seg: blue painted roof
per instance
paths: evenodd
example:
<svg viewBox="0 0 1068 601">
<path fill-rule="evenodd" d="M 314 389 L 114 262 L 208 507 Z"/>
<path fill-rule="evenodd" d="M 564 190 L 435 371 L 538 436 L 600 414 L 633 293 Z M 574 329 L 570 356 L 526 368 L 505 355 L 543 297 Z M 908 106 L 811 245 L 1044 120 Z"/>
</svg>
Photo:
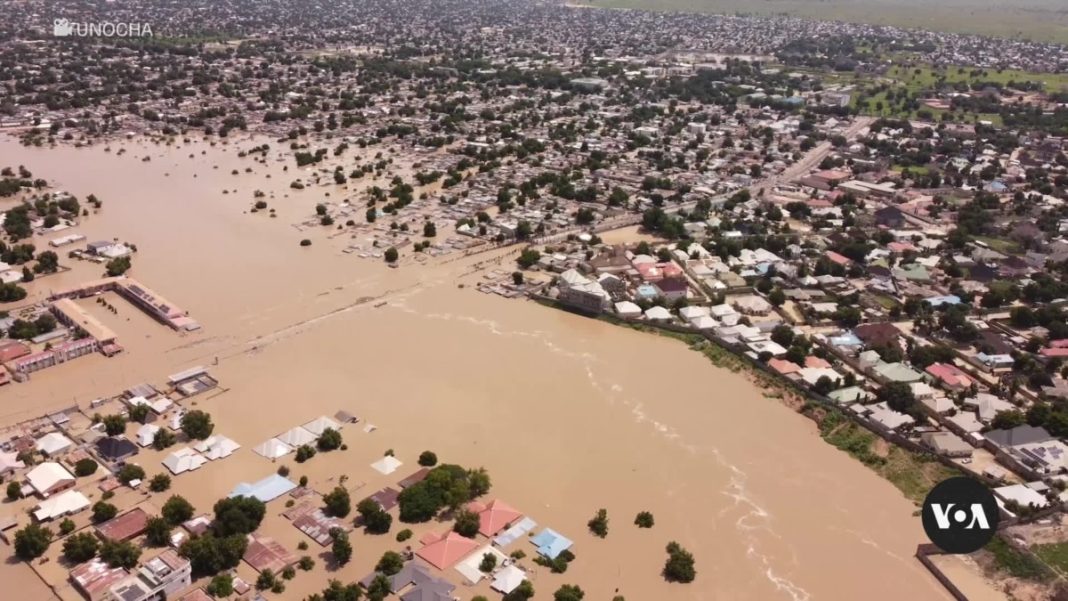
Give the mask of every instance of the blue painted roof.
<svg viewBox="0 0 1068 601">
<path fill-rule="evenodd" d="M 833 346 L 859 346 L 863 344 L 861 340 L 852 332 L 849 332 L 838 335 L 829 337 L 828 340 Z"/>
<path fill-rule="evenodd" d="M 540 533 L 532 538 L 531 541 L 537 548 L 538 553 L 550 559 L 554 559 L 573 545 L 573 542 L 557 532 L 549 528 L 547 528 Z"/>
<path fill-rule="evenodd" d="M 649 284 L 643 284 L 638 287 L 636 291 L 638 296 L 643 297 L 655 298 L 655 297 L 659 296 L 659 291 L 653 286 Z"/>
<path fill-rule="evenodd" d="M 229 497 L 243 496 L 250 497 L 254 497 L 265 503 L 285 494 L 297 487 L 295 483 L 277 474 L 272 475 L 252 484 L 242 482 L 230 493 Z"/>
<path fill-rule="evenodd" d="M 943 296 L 937 296 L 924 299 L 933 307 L 938 307 L 944 304 L 953 305 L 961 304 L 962 300 L 957 295 L 945 295 Z"/>
</svg>

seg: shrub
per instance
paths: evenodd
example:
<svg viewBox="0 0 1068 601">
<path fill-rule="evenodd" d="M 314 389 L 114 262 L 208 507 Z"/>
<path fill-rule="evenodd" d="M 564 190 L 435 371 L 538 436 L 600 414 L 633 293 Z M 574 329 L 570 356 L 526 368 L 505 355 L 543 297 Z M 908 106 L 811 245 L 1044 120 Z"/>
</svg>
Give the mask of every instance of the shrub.
<svg viewBox="0 0 1068 601">
<path fill-rule="evenodd" d="M 593 534 L 601 538 L 606 538 L 608 531 L 608 521 L 606 509 L 599 509 L 595 517 L 588 521 L 588 528 Z"/>
<path fill-rule="evenodd" d="M 654 517 L 649 511 L 643 511 L 638 513 L 635 519 L 635 524 L 640 528 L 649 528 L 653 527 L 654 523 Z"/>
<path fill-rule="evenodd" d="M 163 492 L 169 489 L 171 485 L 171 478 L 167 474 L 161 473 L 154 476 L 149 483 L 149 487 L 152 492 Z"/>
<path fill-rule="evenodd" d="M 85 477 L 94 474 L 98 468 L 97 462 L 90 458 L 82 458 L 75 465 L 75 475 L 79 477 Z"/>
</svg>

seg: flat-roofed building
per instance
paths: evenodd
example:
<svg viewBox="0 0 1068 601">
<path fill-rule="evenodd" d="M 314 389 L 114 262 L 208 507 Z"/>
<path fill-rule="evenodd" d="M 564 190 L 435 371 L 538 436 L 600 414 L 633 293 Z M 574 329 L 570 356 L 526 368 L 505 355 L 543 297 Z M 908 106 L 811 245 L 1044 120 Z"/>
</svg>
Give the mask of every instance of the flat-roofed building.
<svg viewBox="0 0 1068 601">
<path fill-rule="evenodd" d="M 115 333 L 87 311 L 71 298 L 60 298 L 52 303 L 52 309 L 59 321 L 68 326 L 79 328 L 100 344 L 114 342 L 117 337 Z"/>
</svg>

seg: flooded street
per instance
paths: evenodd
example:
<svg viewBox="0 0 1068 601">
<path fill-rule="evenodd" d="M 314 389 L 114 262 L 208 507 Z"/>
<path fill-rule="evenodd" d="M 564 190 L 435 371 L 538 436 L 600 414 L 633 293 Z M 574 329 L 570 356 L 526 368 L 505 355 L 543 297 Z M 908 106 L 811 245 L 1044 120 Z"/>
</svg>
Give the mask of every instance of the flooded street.
<svg viewBox="0 0 1068 601">
<path fill-rule="evenodd" d="M 892 485 L 820 439 L 813 423 L 757 391 L 743 376 L 716 368 L 681 343 L 514 300 L 479 294 L 470 267 L 494 254 L 395 269 L 342 252 L 334 229 L 299 231 L 292 224 L 313 215 L 316 202 L 342 199 L 336 186 L 289 189 L 295 170 L 270 159 L 265 166 L 236 154 L 258 140 L 229 145 L 124 143 L 124 155 L 95 148 L 28 149 L 7 138 L 0 141 L 0 165 L 21 165 L 81 199 L 94 192 L 105 204 L 76 229 L 90 240 L 118 238 L 138 245 L 130 275 L 184 308 L 204 329 L 181 336 L 117 299 L 114 315 L 85 300 L 84 306 L 117 333 L 126 351 L 110 360 L 98 354 L 35 373 L 31 381 L 0 388 L 0 421 L 6 424 L 119 392 L 140 382 L 157 382 L 191 365 L 207 365 L 226 391 L 195 402 L 213 415 L 217 430 L 244 446 L 231 457 L 174 478 L 174 490 L 205 512 L 239 482 L 259 480 L 278 467 L 250 450 L 283 430 L 344 408 L 379 428 L 370 434 L 353 425 L 343 431 L 349 449 L 291 465 L 293 479 L 307 474 L 316 490 L 327 491 L 345 474 L 357 500 L 413 471 L 420 451 L 433 449 L 443 461 L 488 469 L 494 484 L 491 494 L 574 540 L 576 559 L 562 576 L 541 568 L 531 578 L 541 600 L 565 583 L 580 584 L 590 599 L 669 600 L 918 600 L 950 598 L 912 556 L 924 536 L 912 504 Z M 395 520 L 393 533 L 378 538 L 354 532 L 355 560 L 329 577 L 351 582 L 367 574 L 384 550 L 400 548 L 393 534 L 403 527 Z M 66 259 L 66 247 L 58 251 L 69 271 L 26 284 L 34 301 L 54 290 L 100 277 L 103 266 Z M 698 577 L 691 585 L 667 585 L 659 575 L 672 539 L 695 554 Z M 297 599 L 324 588 L 326 565 L 313 542 L 314 573 L 298 575 L 279 598 Z M 280 516 L 281 500 L 270 503 L 264 529 L 291 550 L 305 537 Z M 406 465 L 393 476 L 382 476 L 368 466 L 391 448 Z M 600 507 L 608 510 L 611 531 L 605 541 L 588 534 L 585 523 Z M 264 191 L 279 217 L 248 213 L 256 189 Z M 150 450 L 135 458 L 151 475 L 160 471 L 160 454 Z M 32 577 L 26 565 L 0 565 L 0 579 Z M 654 513 L 656 526 L 644 531 L 631 524 L 639 510 Z M 485 582 L 455 591 L 460 598 L 491 594 Z M 417 537 L 445 525 L 432 523 L 414 527 Z M 533 555 L 533 546 L 521 540 L 511 547 Z M 33 237 L 40 251 L 48 238 Z M 69 588 L 60 597 L 79 598 Z M 459 584 L 455 570 L 444 575 Z"/>
</svg>

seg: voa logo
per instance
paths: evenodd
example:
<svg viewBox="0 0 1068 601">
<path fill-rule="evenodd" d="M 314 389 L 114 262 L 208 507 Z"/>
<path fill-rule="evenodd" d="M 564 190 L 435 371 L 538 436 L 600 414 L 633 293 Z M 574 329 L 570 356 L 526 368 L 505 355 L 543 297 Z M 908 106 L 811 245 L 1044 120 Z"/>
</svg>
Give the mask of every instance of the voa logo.
<svg viewBox="0 0 1068 601">
<path fill-rule="evenodd" d="M 981 504 L 973 503 L 969 509 L 954 509 L 954 503 L 948 504 L 932 504 L 932 509 L 938 527 L 943 530 L 948 529 L 954 524 L 959 524 L 968 529 L 977 528 L 990 529 L 989 522 Z"/>
<path fill-rule="evenodd" d="M 971 553 L 985 546 L 995 534 L 1000 517 L 998 506 L 991 491 L 981 483 L 968 477 L 954 477 L 941 482 L 932 489 L 925 499 L 922 510 L 922 522 L 927 535 L 934 544 L 947 553 Z"/>
</svg>

